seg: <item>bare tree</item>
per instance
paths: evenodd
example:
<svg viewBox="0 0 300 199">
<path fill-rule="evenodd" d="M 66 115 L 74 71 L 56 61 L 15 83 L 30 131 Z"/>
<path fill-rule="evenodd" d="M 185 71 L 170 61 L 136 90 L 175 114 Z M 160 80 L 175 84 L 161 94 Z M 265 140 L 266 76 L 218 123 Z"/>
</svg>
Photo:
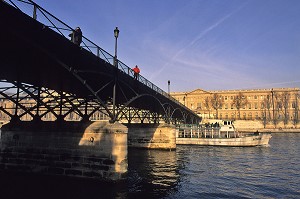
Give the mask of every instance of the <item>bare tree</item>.
<svg viewBox="0 0 300 199">
<path fill-rule="evenodd" d="M 264 129 L 265 128 L 267 123 L 269 122 L 270 118 L 270 104 L 269 99 L 270 99 L 268 95 L 261 103 L 261 112 L 262 117 L 261 117 L 263 125 L 264 125 Z"/>
<path fill-rule="evenodd" d="M 216 119 L 218 119 L 218 110 L 222 108 L 224 101 L 223 97 L 220 95 L 216 93 L 215 93 L 211 96 L 210 101 L 211 105 L 214 110 L 215 110 L 216 114 Z"/>
<path fill-rule="evenodd" d="M 240 119 L 240 109 L 248 104 L 248 101 L 244 94 L 241 92 L 239 92 L 234 98 L 232 104 L 232 106 L 236 107 L 236 108 L 238 111 L 238 119 Z"/>
<path fill-rule="evenodd" d="M 278 103 L 277 101 L 278 109 L 283 115 L 283 121 L 285 127 L 288 123 L 289 119 L 289 114 L 288 109 L 290 98 L 290 94 L 287 92 L 283 92 L 283 93 L 278 95 Z"/>
<path fill-rule="evenodd" d="M 204 101 L 204 105 L 206 109 L 207 111 L 208 109 L 209 115 L 209 119 L 210 117 L 210 110 L 211 108 L 210 97 L 206 96 L 208 97 L 205 97 Z"/>
<path fill-rule="evenodd" d="M 272 105 L 272 111 L 273 115 L 272 120 L 274 127 L 277 128 L 277 125 L 279 121 L 279 114 L 281 103 L 280 105 L 279 97 L 278 93 L 277 93 L 272 89 L 271 93 Z"/>
<path fill-rule="evenodd" d="M 272 116 L 271 111 L 273 106 L 272 105 L 272 99 L 270 95 L 267 95 L 265 99 L 264 98 L 264 103 L 266 107 L 267 111 L 267 120 L 268 122 L 272 120 Z"/>
<path fill-rule="evenodd" d="M 298 93 L 296 93 L 295 96 L 295 101 L 294 101 L 292 106 L 293 110 L 293 125 L 296 127 L 299 122 L 299 107 L 300 103 L 299 105 L 300 94 Z"/>
</svg>

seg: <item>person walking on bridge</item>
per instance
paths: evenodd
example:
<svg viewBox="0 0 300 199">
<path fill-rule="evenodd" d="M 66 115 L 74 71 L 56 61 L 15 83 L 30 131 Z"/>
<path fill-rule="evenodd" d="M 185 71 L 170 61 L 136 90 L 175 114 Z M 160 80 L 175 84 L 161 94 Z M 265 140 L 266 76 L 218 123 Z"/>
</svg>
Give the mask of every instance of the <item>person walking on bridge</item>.
<svg viewBox="0 0 300 199">
<path fill-rule="evenodd" d="M 71 37 L 71 41 L 75 44 L 79 46 L 80 46 L 80 44 L 82 41 L 82 32 L 80 28 L 78 26 L 73 32 L 68 35 Z"/>
<path fill-rule="evenodd" d="M 134 79 L 137 80 L 139 76 L 140 70 L 138 66 L 137 65 L 133 68 L 134 74 Z"/>
</svg>

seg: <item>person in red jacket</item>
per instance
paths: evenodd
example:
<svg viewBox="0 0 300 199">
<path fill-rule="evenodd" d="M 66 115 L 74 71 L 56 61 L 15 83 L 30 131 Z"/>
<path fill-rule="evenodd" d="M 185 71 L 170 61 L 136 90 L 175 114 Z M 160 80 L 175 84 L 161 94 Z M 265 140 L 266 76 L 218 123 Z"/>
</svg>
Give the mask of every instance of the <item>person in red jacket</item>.
<svg viewBox="0 0 300 199">
<path fill-rule="evenodd" d="M 134 79 L 137 80 L 140 72 L 139 66 L 138 68 L 137 64 L 133 69 L 134 73 Z"/>
</svg>

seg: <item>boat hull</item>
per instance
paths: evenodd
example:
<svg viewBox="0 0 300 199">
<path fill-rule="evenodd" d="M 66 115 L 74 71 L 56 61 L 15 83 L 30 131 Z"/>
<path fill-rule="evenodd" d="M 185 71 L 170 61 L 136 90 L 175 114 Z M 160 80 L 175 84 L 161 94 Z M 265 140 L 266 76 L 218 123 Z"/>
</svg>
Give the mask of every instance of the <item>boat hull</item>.
<svg viewBox="0 0 300 199">
<path fill-rule="evenodd" d="M 213 146 L 259 146 L 268 145 L 269 143 L 270 138 L 272 137 L 271 134 L 261 134 L 259 135 L 247 136 L 243 137 L 233 138 L 176 138 L 176 144 L 181 145 L 194 145 Z"/>
</svg>

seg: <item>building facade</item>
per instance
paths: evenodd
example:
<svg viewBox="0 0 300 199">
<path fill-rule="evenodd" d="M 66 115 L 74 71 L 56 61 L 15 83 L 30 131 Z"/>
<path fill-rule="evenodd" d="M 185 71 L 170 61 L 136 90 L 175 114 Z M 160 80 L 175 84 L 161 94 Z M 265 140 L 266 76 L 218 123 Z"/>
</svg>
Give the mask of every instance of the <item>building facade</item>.
<svg viewBox="0 0 300 199">
<path fill-rule="evenodd" d="M 298 117 L 299 113 L 299 88 L 273 88 L 271 89 L 238 90 L 229 90 L 207 91 L 199 89 L 189 92 L 176 92 L 170 93 L 174 98 L 204 118 L 217 119 L 226 119 L 235 120 L 239 119 L 246 120 L 264 120 L 264 122 L 277 122 L 289 120 L 289 123 L 297 123 L 299 119 Z M 242 104 L 236 103 L 238 98 Z"/>
</svg>

